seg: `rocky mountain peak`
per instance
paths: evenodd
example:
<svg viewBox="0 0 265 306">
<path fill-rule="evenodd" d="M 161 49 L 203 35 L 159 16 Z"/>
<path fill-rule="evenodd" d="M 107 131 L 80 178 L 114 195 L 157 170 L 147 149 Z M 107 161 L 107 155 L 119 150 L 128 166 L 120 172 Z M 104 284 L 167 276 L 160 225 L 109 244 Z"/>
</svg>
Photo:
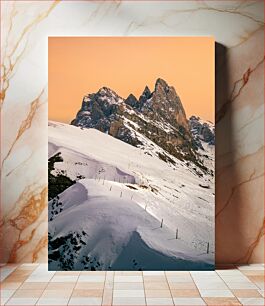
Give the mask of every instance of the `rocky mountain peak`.
<svg viewBox="0 0 265 306">
<path fill-rule="evenodd" d="M 161 88 L 165 90 L 167 90 L 169 86 L 168 85 L 166 81 L 161 78 L 159 78 L 156 80 L 155 87 L 155 91 Z"/>
<path fill-rule="evenodd" d="M 152 94 L 148 86 L 146 86 L 143 92 L 139 98 L 140 106 L 140 107 L 150 98 Z"/>
<path fill-rule="evenodd" d="M 143 136 L 148 138 L 170 154 L 180 159 L 184 159 L 192 161 L 198 165 L 200 164 L 196 156 L 196 151 L 198 147 L 192 136 L 190 124 L 186 117 L 185 111 L 180 99 L 173 86 L 169 86 L 165 80 L 158 78 L 155 84 L 155 88 L 152 93 L 147 85 L 138 100 L 132 93 L 125 99 L 121 98 L 116 92 L 107 87 L 101 87 L 97 93 L 87 94 L 83 99 L 82 106 L 76 117 L 71 124 L 85 128 L 95 128 L 99 130 L 134 146 L 143 146 Z"/>
<path fill-rule="evenodd" d="M 128 105 L 129 105 L 134 108 L 139 106 L 139 102 L 136 97 L 132 94 L 130 94 L 124 102 Z"/>
</svg>

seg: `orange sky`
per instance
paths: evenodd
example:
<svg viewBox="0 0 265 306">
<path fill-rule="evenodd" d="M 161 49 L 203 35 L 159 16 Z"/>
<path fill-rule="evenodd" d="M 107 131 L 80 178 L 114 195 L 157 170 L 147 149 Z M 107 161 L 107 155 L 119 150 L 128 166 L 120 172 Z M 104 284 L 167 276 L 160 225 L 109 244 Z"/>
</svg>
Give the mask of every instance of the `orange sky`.
<svg viewBox="0 0 265 306">
<path fill-rule="evenodd" d="M 49 46 L 48 88 L 49 108 L 49 119 L 69 123 L 73 119 L 80 108 L 83 96 L 88 93 L 97 92 L 100 87 L 108 86 L 125 99 L 131 92 L 138 98 L 147 84 L 153 92 L 155 81 L 159 77 L 167 81 L 169 85 L 174 86 L 184 106 L 187 116 L 195 114 L 206 120 L 214 121 L 214 39 L 210 37 L 49 37 Z"/>
</svg>

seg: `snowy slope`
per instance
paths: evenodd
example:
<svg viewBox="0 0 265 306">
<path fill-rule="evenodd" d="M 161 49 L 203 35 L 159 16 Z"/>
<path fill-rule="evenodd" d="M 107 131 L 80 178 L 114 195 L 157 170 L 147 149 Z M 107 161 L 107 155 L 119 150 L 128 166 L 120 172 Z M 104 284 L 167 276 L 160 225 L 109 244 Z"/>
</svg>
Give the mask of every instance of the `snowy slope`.
<svg viewBox="0 0 265 306">
<path fill-rule="evenodd" d="M 72 237 L 64 241 L 71 241 L 63 248 L 69 250 L 69 256 L 74 254 L 74 258 L 68 258 L 72 268 L 77 269 L 91 268 L 91 260 L 97 261 L 97 269 L 127 269 L 131 266 L 132 270 L 143 269 L 147 270 L 162 269 L 195 269 L 210 268 L 214 261 L 214 181 L 212 176 L 208 175 L 200 177 L 194 169 L 185 163 L 171 156 L 175 164 L 164 161 L 150 151 L 157 146 L 148 139 L 143 139 L 146 143 L 145 150 L 134 147 L 103 133 L 93 129 L 82 129 L 62 123 L 49 122 L 49 157 L 60 152 L 64 162 L 55 163 L 54 175 L 63 171 L 72 179 L 82 178 L 78 182 L 59 195 L 58 201 L 62 203 L 60 212 L 52 217 L 49 223 L 49 230 L 52 242 L 67 236 Z M 62 268 L 62 263 L 57 263 L 55 254 L 49 268 Z M 53 251 L 59 253 L 63 251 L 54 243 Z M 208 241 L 211 251 L 206 255 Z M 177 228 L 179 239 L 175 239 Z M 163 218 L 163 228 L 159 227 Z M 78 237 L 73 237 L 74 233 L 79 233 Z M 51 213 L 51 200 L 48 207 Z M 72 239 L 76 244 L 73 250 Z"/>
</svg>

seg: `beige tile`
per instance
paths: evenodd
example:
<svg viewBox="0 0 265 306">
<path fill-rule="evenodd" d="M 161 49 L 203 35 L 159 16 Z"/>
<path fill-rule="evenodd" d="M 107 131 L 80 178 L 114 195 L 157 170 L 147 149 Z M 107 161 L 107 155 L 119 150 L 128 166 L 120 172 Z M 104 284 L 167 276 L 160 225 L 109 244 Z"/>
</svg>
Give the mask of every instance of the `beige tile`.
<svg viewBox="0 0 265 306">
<path fill-rule="evenodd" d="M 233 294 L 237 297 L 242 298 L 246 297 L 250 298 L 255 297 L 261 297 L 261 294 L 257 291 L 259 290 L 252 289 L 248 289 L 242 290 L 244 289 L 240 289 L 236 290 L 232 290 Z"/>
<path fill-rule="evenodd" d="M 164 290 L 169 289 L 167 282 L 145 282 L 144 285 L 145 290 L 151 289 L 158 290 Z"/>
<path fill-rule="evenodd" d="M 144 282 L 167 282 L 167 280 L 165 276 L 161 276 L 157 275 L 159 276 L 143 276 Z"/>
<path fill-rule="evenodd" d="M 250 281 L 255 283 L 258 282 L 264 282 L 264 276 L 258 275 L 254 275 L 256 276 L 247 276 L 247 277 Z"/>
<path fill-rule="evenodd" d="M 144 290 L 143 289 L 139 290 L 119 290 L 115 289 L 113 292 L 113 298 L 120 297 L 124 298 L 139 297 L 144 298 L 145 296 Z"/>
<path fill-rule="evenodd" d="M 203 298 L 207 305 L 217 306 L 224 305 L 226 306 L 231 305 L 241 305 L 241 303 L 235 298 L 218 298 L 212 297 L 210 298 Z"/>
<path fill-rule="evenodd" d="M 5 281 L 0 284 L 1 289 L 18 289 L 21 285 L 23 283 L 19 282 L 5 282 Z"/>
<path fill-rule="evenodd" d="M 244 275 L 249 276 L 263 276 L 264 278 L 264 271 L 260 270 L 245 270 L 241 271 Z"/>
<path fill-rule="evenodd" d="M 90 290 L 95 289 L 103 289 L 104 287 L 104 283 L 100 282 L 92 283 L 94 282 L 79 282 L 81 283 L 76 283 L 75 289 L 82 289 L 87 290 L 85 289 L 89 290 L 90 288 Z"/>
<path fill-rule="evenodd" d="M 145 293 L 146 297 L 152 298 L 159 297 L 164 298 L 171 297 L 171 295 L 170 290 L 154 290 L 148 289 L 150 290 L 145 290 Z"/>
<path fill-rule="evenodd" d="M 115 276 L 140 276 L 144 273 L 143 272 L 139 271 L 115 271 Z"/>
<path fill-rule="evenodd" d="M 40 290 L 44 290 L 47 286 L 50 283 L 42 282 L 44 283 L 38 282 L 27 282 L 23 283 L 19 289 L 37 290 L 39 289 Z"/>
<path fill-rule="evenodd" d="M 182 298 L 189 297 L 200 297 L 199 291 L 196 289 L 173 289 L 175 290 L 171 290 L 171 293 L 173 297 L 181 297 L 179 298 L 184 297 Z"/>
<path fill-rule="evenodd" d="M 131 298 L 123 297 L 116 297 L 114 298 L 113 299 L 113 305 L 121 305 L 119 306 L 131 305 L 135 306 L 135 305 L 139 306 L 140 305 L 146 305 L 145 300 L 145 298 L 137 297 L 129 297 Z"/>
<path fill-rule="evenodd" d="M 41 296 L 41 298 L 70 298 L 72 291 L 73 290 L 45 290 Z"/>
<path fill-rule="evenodd" d="M 103 297 L 102 302 L 102 306 L 111 306 L 112 304 L 112 300 L 113 294 L 112 290 L 104 289 Z"/>
<path fill-rule="evenodd" d="M 21 283 L 25 281 L 28 277 L 29 276 L 22 275 L 18 275 L 20 274 L 14 275 L 13 273 L 10 275 L 6 278 L 5 278 L 4 282 L 10 282 L 15 283 L 13 282 Z"/>
<path fill-rule="evenodd" d="M 157 306 L 161 305 L 168 306 L 174 306 L 174 305 L 173 301 L 171 297 L 169 298 L 159 298 L 161 297 L 157 298 L 157 297 L 155 298 L 146 298 L 146 302 L 148 306 L 152 306 L 156 305 Z"/>
<path fill-rule="evenodd" d="M 74 288 L 76 284 L 76 282 L 67 282 L 65 283 L 56 282 L 52 283 L 48 283 L 47 288 L 46 286 L 46 290 L 70 290 L 74 289 Z"/>
<path fill-rule="evenodd" d="M 37 302 L 38 303 L 35 305 L 47 306 L 45 305 L 50 306 L 64 306 L 68 305 L 69 298 L 40 298 Z"/>
<path fill-rule="evenodd" d="M 102 300 L 101 298 L 87 297 L 80 297 L 76 298 L 71 298 L 68 303 L 68 305 L 74 305 L 79 306 L 83 305 L 86 306 L 90 305 L 93 306 L 97 306 L 95 305 L 101 306 Z"/>
<path fill-rule="evenodd" d="M 105 276 L 107 272 L 105 271 L 82 271 L 81 270 L 80 275 L 88 275 L 93 276 L 97 275 L 95 276 L 101 275 Z"/>
<path fill-rule="evenodd" d="M 15 298 L 38 298 L 42 295 L 43 291 L 44 290 L 35 289 L 23 290 L 25 289 L 20 289 L 16 291 L 12 297 Z"/>
<path fill-rule="evenodd" d="M 103 295 L 103 289 L 74 289 L 72 295 L 72 297 L 102 297 Z"/>
<path fill-rule="evenodd" d="M 128 275 L 124 276 L 125 275 L 119 276 L 115 275 L 114 278 L 114 282 L 132 282 L 130 283 L 137 282 L 141 282 L 143 281 L 143 277 L 140 275 L 126 276 Z"/>
<path fill-rule="evenodd" d="M 38 299 L 39 298 L 13 298 L 12 296 L 11 300 L 10 298 L 6 304 L 7 305 L 21 306 L 22 305 L 28 306 L 35 305 L 37 303 Z"/>
<path fill-rule="evenodd" d="M 173 283 L 169 283 L 169 286 L 171 290 L 178 289 L 197 289 L 196 285 L 194 284 L 196 283 L 190 282 L 192 283 L 185 282 L 187 283 L 175 282 Z"/>
<path fill-rule="evenodd" d="M 190 275 L 190 272 L 188 271 L 165 271 L 165 274 L 168 276 L 179 276 L 186 275 Z"/>
<path fill-rule="evenodd" d="M 82 272 L 78 271 L 58 271 L 54 274 L 57 275 L 66 275 L 70 276 L 68 275 L 72 276 L 75 276 L 80 274 Z"/>
<path fill-rule="evenodd" d="M 194 305 L 203 306 L 201 305 L 206 305 L 202 299 L 203 298 L 197 297 L 190 297 L 186 298 L 174 298 L 174 304 L 177 305 L 182 306 L 186 305 L 189 306 Z"/>
<path fill-rule="evenodd" d="M 144 284 L 143 282 L 135 283 L 129 283 L 123 282 L 125 283 L 119 283 L 115 282 L 114 285 L 114 289 L 119 289 L 123 290 L 121 289 L 128 290 L 137 290 L 144 289 Z"/>
</svg>

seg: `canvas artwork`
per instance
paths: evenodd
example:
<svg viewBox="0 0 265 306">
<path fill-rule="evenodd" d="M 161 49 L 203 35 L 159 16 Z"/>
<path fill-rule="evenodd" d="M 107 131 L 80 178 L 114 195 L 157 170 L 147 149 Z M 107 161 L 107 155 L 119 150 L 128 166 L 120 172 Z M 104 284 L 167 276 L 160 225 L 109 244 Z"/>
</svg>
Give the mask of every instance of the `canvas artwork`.
<svg viewBox="0 0 265 306">
<path fill-rule="evenodd" d="M 50 270 L 131 270 L 135 271 L 158 270 L 214 270 L 215 153 L 214 100 L 214 39 L 210 37 L 49 37 L 49 66 L 48 181 L 49 185 L 48 202 L 48 257 Z"/>
</svg>

